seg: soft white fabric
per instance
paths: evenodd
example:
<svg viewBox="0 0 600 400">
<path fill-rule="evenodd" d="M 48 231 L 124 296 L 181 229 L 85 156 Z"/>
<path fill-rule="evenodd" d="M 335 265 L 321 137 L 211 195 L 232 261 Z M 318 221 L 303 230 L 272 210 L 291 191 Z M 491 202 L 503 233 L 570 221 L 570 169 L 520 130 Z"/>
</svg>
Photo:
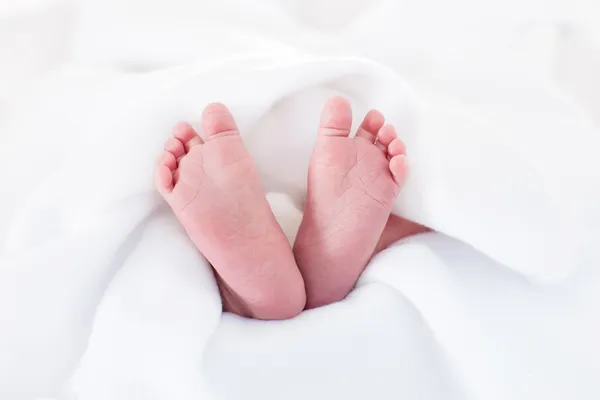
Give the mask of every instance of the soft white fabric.
<svg viewBox="0 0 600 400">
<path fill-rule="evenodd" d="M 369 61 L 323 55 L 341 37 L 324 36 L 292 24 L 283 8 L 269 7 L 237 10 L 265 23 L 250 26 L 229 17 L 237 31 L 216 24 L 226 15 L 216 5 L 199 10 L 182 1 L 162 7 L 159 2 L 90 2 L 82 11 L 74 58 L 79 65 L 64 68 L 49 79 L 40 92 L 38 105 L 29 104 L 7 131 L 35 145 L 26 149 L 19 174 L 33 194 L 20 208 L 0 266 L 0 396 L 13 399 L 72 394 L 81 399 L 303 398 L 526 399 L 596 398 L 600 395 L 596 316 L 600 283 L 593 243 L 598 237 L 599 163 L 594 154 L 598 134 L 577 107 L 544 79 L 514 73 L 540 64 L 519 60 L 486 73 L 484 66 L 496 65 L 485 57 L 472 56 L 473 70 L 458 71 L 459 57 L 451 58 L 445 77 L 432 78 L 433 87 L 406 68 L 416 93 L 395 73 Z M 269 191 L 284 191 L 299 205 L 319 111 L 327 96 L 338 92 L 351 98 L 358 118 L 370 107 L 380 107 L 398 128 L 409 149 L 411 176 L 395 210 L 446 233 L 419 236 L 386 251 L 372 261 L 352 295 L 342 303 L 308 312 L 291 321 L 266 323 L 221 314 L 218 294 L 207 263 L 196 252 L 152 188 L 152 167 L 172 123 L 183 118 L 197 124 L 200 111 L 208 101 L 223 101 L 232 108 Z M 300 215 L 285 197 L 271 195 L 272 204 L 291 241 Z M 381 19 L 393 4 L 383 3 L 354 17 L 354 26 L 338 34 L 359 40 L 360 27 Z M 398 51 L 409 65 L 415 53 L 406 46 L 380 48 L 379 61 Z M 267 36 L 279 32 L 289 46 L 246 33 L 251 29 Z M 449 52 L 428 59 L 433 77 Z M 97 62 L 113 67 L 112 72 L 80 66 Z M 112 29 L 99 36 L 93 22 Z M 384 32 L 393 32 L 395 13 Z M 535 286 L 540 281 L 554 281 L 554 286 Z M 351 50 L 335 47 L 340 56 Z"/>
<path fill-rule="evenodd" d="M 464 240 L 507 265 L 537 279 L 560 280 L 568 274 L 588 234 L 583 227 L 587 215 L 572 215 L 597 204 L 598 198 L 585 198 L 593 181 L 600 177 L 593 149 L 588 144 L 597 137 L 597 131 L 575 107 L 539 79 L 534 81 L 515 77 L 515 70 L 522 71 L 526 65 L 539 71 L 540 41 L 538 37 L 535 46 L 527 41 L 518 48 L 523 53 L 536 49 L 537 58 L 515 59 L 512 63 L 500 62 L 506 42 L 496 48 L 494 58 L 471 56 L 470 83 L 461 95 L 468 100 L 479 97 L 494 98 L 493 103 L 466 106 L 455 99 L 425 93 L 417 121 L 421 133 L 415 133 L 411 122 L 414 112 L 406 109 L 405 102 L 380 93 L 372 75 L 362 82 L 352 77 L 334 84 L 348 94 L 357 93 L 362 107 L 380 107 L 400 128 L 410 150 L 413 177 L 399 203 L 408 217 Z M 80 15 L 74 56 L 81 62 L 107 63 L 125 68 L 149 69 L 198 59 L 200 53 L 204 58 L 259 51 L 280 53 L 279 58 L 293 60 L 293 53 L 268 40 L 256 38 L 253 34 L 286 37 L 287 41 L 316 54 L 332 48 L 331 38 L 317 33 L 308 34 L 296 24 L 284 8 L 268 7 L 230 0 L 203 6 L 190 0 L 179 0 L 172 2 L 130 0 L 97 2 L 89 0 Z M 375 34 L 365 37 L 375 45 L 385 45 L 387 37 L 399 38 L 390 53 L 404 52 L 410 59 L 416 46 L 431 43 L 426 34 L 415 37 L 402 30 L 410 19 L 404 15 L 410 10 L 416 16 L 422 15 L 424 7 L 402 8 L 395 2 L 382 2 L 387 6 L 358 13 L 353 29 L 347 28 L 339 35 L 356 37 L 362 23 L 378 20 L 385 24 L 384 37 Z M 293 145 L 297 160 L 284 170 L 280 164 L 290 158 L 285 150 L 275 155 L 271 145 L 291 146 L 289 140 L 263 134 L 254 150 L 264 170 L 277 169 L 285 178 L 269 176 L 279 182 L 285 180 L 303 187 L 305 167 L 311 141 Z M 498 15 L 510 15 L 511 7 L 503 6 L 503 12 L 484 14 L 482 22 L 471 24 L 497 42 L 509 31 L 506 27 L 498 33 Z M 434 69 L 440 56 L 454 70 L 456 61 L 445 51 L 436 51 L 430 62 Z M 538 143 L 553 133 L 566 131 L 570 133 L 568 142 Z M 558 152 L 577 153 L 576 165 L 555 162 Z M 282 108 L 298 114 L 298 100 L 290 99 Z M 302 83 L 280 89 L 279 98 L 306 85 Z M 333 1 L 325 9 L 335 16 L 343 6 Z M 547 6 L 542 20 L 551 18 L 560 9 Z M 463 41 L 465 48 L 453 49 L 460 54 L 467 54 L 475 44 Z M 106 35 L 96 35 L 100 24 L 111 25 Z M 533 2 L 523 15 L 536 12 L 541 3 Z M 446 24 L 429 15 L 439 31 L 443 31 Z M 453 32 L 453 39 L 466 36 L 467 28 Z M 489 85 L 490 67 L 498 80 L 497 84 Z M 383 12 L 394 14 L 400 21 L 385 20 Z M 390 78 L 377 76 L 376 80 L 386 87 Z M 311 126 L 291 124 L 302 133 Z M 481 232 L 481 220 L 486 220 L 487 231 Z M 437 39 L 436 46 L 442 48 L 444 40 Z M 227 33 L 215 38 L 214 30 Z M 443 93 L 446 83 L 435 91 Z M 311 77 L 310 86 L 320 79 Z M 464 5 L 474 6 L 474 2 L 464 1 Z M 349 49 L 336 49 L 341 55 Z M 546 248 L 562 249 L 551 253 Z M 232 14 L 233 7 L 242 9 Z"/>
</svg>

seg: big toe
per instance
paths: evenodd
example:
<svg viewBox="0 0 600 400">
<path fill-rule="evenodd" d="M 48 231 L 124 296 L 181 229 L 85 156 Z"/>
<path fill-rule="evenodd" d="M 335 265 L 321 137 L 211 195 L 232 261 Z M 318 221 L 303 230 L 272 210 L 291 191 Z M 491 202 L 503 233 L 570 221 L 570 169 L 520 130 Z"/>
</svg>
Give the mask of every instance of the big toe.
<svg viewBox="0 0 600 400">
<path fill-rule="evenodd" d="M 319 133 L 320 135 L 346 137 L 350 134 L 352 123 L 352 112 L 350 103 L 344 98 L 338 96 L 330 99 L 325 105 L 321 115 Z"/>
<path fill-rule="evenodd" d="M 220 103 L 212 103 L 205 108 L 202 117 L 202 131 L 208 141 L 217 137 L 232 135 L 235 135 L 239 134 L 237 125 L 233 116 L 226 106 Z"/>
</svg>

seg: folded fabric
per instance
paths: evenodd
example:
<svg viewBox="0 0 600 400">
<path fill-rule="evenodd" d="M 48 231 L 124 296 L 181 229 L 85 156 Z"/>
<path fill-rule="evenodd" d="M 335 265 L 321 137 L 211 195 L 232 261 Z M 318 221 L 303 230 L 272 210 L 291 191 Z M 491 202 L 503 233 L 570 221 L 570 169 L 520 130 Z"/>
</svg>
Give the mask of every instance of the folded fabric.
<svg viewBox="0 0 600 400">
<path fill-rule="evenodd" d="M 148 297 L 161 299 L 155 288 L 144 295 L 119 287 L 119 279 L 106 286 L 116 272 L 135 275 L 148 273 L 151 241 L 142 233 L 161 203 L 152 186 L 152 170 L 162 141 L 176 120 L 196 121 L 204 103 L 217 100 L 227 103 L 236 115 L 244 138 L 258 164 L 268 191 L 287 193 L 300 204 L 308 158 L 314 137 L 319 108 L 331 93 L 342 93 L 354 102 L 357 118 L 370 107 L 380 108 L 397 127 L 410 152 L 411 177 L 394 211 L 458 238 L 520 273 L 539 279 L 561 278 L 574 268 L 588 237 L 568 208 L 545 183 L 545 176 L 511 144 L 502 141 L 492 128 L 456 112 L 428 107 L 419 108 L 409 88 L 395 74 L 373 63 L 351 59 L 316 59 L 304 54 L 276 53 L 194 65 L 143 75 L 101 75 L 64 70 L 59 89 L 38 110 L 25 112 L 44 123 L 46 134 L 54 134 L 59 144 L 61 137 L 78 137 L 82 140 L 70 143 L 68 159 L 25 205 L 11 232 L 0 291 L 0 316 L 15 319 L 3 333 L 3 353 L 13 362 L 1 387 L 17 391 L 25 375 L 31 389 L 48 388 L 69 375 L 85 347 L 88 332 L 92 332 L 81 367 L 83 372 L 96 352 L 105 353 L 103 346 L 116 344 L 105 340 L 123 328 L 121 318 L 131 318 L 141 311 L 134 307 L 128 317 L 120 308 L 120 296 L 132 297 L 148 308 Z M 190 299 L 185 315 L 203 315 L 194 329 L 158 319 L 155 310 L 151 312 L 154 329 L 143 324 L 125 334 L 137 342 L 143 335 L 185 335 L 193 331 L 199 347 L 192 353 L 201 355 L 219 320 L 219 299 L 207 265 L 197 258 L 183 262 L 179 255 L 170 262 L 167 255 L 183 253 L 176 249 L 188 241 L 181 233 L 164 242 L 163 264 L 180 264 L 196 275 L 196 296 L 206 296 L 206 300 Z M 83 93 L 69 89 L 102 78 L 102 84 Z M 30 133 L 40 128 L 27 118 L 19 126 Z M 92 326 L 93 308 L 104 297 Z M 42 321 L 47 321 L 47 329 L 31 332 Z M 86 396 L 102 392 L 87 385 Z M 31 376 L 39 376 L 38 384 L 32 384 Z M 138 342 L 148 351 L 150 342 Z M 164 317 L 173 318 L 171 307 Z M 77 131 L 65 133 L 65 126 Z M 27 317 L 18 321 L 15 313 Z M 114 306 L 119 312 L 107 312 Z"/>
</svg>

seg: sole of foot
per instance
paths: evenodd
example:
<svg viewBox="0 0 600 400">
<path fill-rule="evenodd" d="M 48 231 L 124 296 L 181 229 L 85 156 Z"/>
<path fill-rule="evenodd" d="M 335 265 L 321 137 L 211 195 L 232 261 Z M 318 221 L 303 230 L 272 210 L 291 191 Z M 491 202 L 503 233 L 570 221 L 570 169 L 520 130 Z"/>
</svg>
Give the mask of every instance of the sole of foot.
<svg viewBox="0 0 600 400">
<path fill-rule="evenodd" d="M 173 211 L 194 244 L 212 265 L 216 273 L 224 304 L 224 309 L 248 317 L 269 320 L 288 319 L 300 313 L 305 307 L 305 290 L 302 277 L 296 265 L 292 251 L 286 237 L 275 219 L 267 201 L 254 163 L 243 143 L 233 116 L 223 104 L 211 104 L 203 111 L 200 136 L 187 122 L 176 126 L 170 139 L 165 143 L 164 152 L 155 172 L 155 185 Z"/>
</svg>

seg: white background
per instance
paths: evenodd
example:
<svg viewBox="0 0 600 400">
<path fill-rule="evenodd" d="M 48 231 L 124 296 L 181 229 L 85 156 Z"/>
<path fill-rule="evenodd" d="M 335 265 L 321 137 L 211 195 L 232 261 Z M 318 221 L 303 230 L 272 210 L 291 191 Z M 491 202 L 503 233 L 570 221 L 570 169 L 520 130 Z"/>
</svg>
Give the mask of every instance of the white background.
<svg viewBox="0 0 600 400">
<path fill-rule="evenodd" d="M 413 40 L 416 48 L 443 45 L 438 39 L 442 37 L 452 37 L 455 42 L 468 42 L 473 40 L 471 31 L 463 30 L 464 21 L 497 21 L 500 28 L 508 21 L 514 27 L 532 32 L 528 37 L 536 42 L 531 46 L 537 50 L 520 56 L 530 57 L 546 67 L 545 71 L 563 87 L 573 91 L 586 107 L 596 115 L 600 116 L 600 89 L 598 77 L 600 68 L 600 2 L 593 0 L 489 0 L 485 1 L 467 0 L 448 1 L 444 0 L 416 1 L 396 0 L 402 13 L 398 15 L 399 24 L 414 24 L 407 27 L 407 31 L 418 31 L 418 26 L 427 27 L 418 32 L 418 38 L 389 38 L 403 42 Z M 68 59 L 73 21 L 76 13 L 72 10 L 79 0 L 0 0 L 0 117 L 6 114 L 15 94 L 21 93 L 44 72 Z M 278 3 L 300 25 L 327 33 L 343 30 L 370 7 L 376 7 L 380 1 L 346 0 L 263 0 L 250 2 L 258 6 L 262 3 Z M 357 53 L 368 53 L 368 46 L 362 46 L 352 37 Z M 494 37 L 481 38 L 482 45 L 495 46 Z M 372 27 L 376 31 L 385 30 L 385 27 Z M 410 66 L 403 66 L 405 73 L 409 73 Z M 206 0 L 198 0 L 198 3 L 211 4 Z M 505 35 L 499 28 L 497 35 Z M 367 43 L 369 39 L 367 34 L 363 39 Z"/>
</svg>

